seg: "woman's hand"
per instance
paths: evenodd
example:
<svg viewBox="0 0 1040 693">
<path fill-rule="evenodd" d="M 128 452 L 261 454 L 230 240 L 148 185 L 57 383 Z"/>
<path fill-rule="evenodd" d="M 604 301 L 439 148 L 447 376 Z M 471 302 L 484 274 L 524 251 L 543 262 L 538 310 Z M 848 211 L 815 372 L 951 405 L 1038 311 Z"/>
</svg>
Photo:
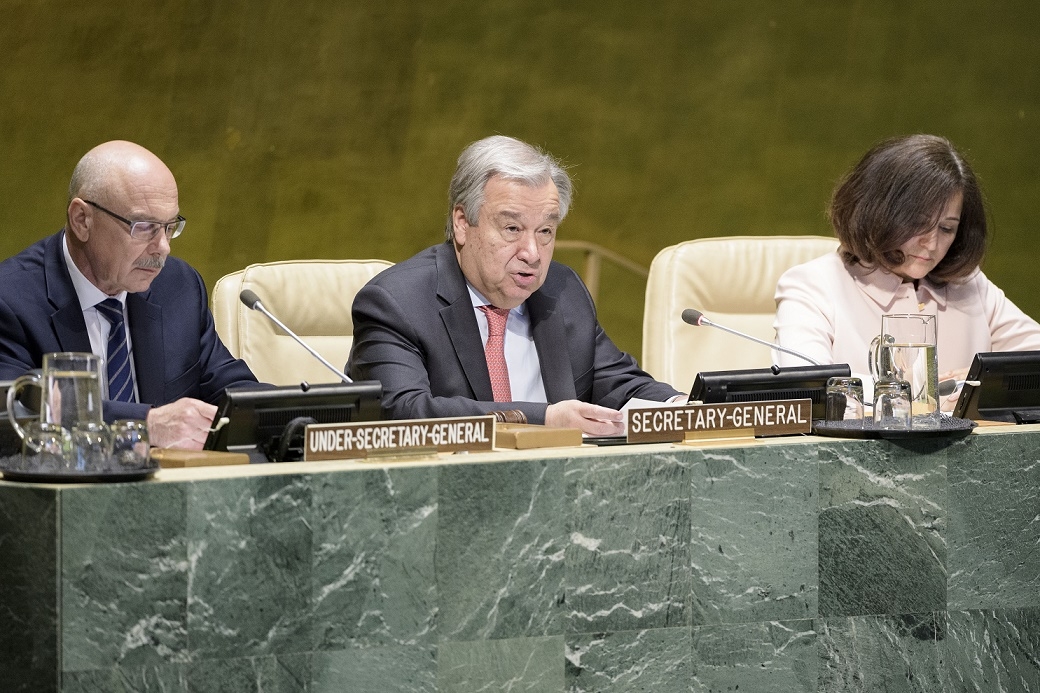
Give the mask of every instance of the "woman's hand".
<svg viewBox="0 0 1040 693">
<path fill-rule="evenodd" d="M 941 393 L 939 396 L 941 410 L 945 412 L 952 412 L 955 408 L 960 394 L 964 379 L 966 378 L 968 371 L 968 367 L 947 372 L 939 375 L 939 389 L 940 393 L 946 390 L 950 385 L 944 387 L 944 383 L 953 382 L 955 387 L 952 393 L 945 397 Z"/>
</svg>

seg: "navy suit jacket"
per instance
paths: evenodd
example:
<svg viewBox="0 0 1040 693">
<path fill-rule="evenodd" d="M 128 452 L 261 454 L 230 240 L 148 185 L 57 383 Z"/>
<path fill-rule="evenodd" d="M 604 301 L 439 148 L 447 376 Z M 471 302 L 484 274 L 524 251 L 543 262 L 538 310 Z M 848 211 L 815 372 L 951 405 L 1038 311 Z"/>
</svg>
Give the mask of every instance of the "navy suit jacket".
<svg viewBox="0 0 1040 693">
<path fill-rule="evenodd" d="M 103 409 L 106 421 L 121 418 L 145 418 L 149 409 L 187 396 L 216 404 L 228 385 L 257 382 L 244 361 L 234 359 L 217 336 L 202 277 L 183 260 L 168 256 L 166 264 L 147 291 L 127 294 L 126 303 L 140 403 L 104 402 Z M 92 352 L 82 311 L 63 256 L 61 232 L 38 242 L 0 264 L 0 380 L 11 380 L 34 368 L 41 368 L 44 353 L 67 351 Z"/>
<path fill-rule="evenodd" d="M 392 418 L 414 418 L 475 415 L 506 409 L 522 409 L 531 423 L 544 423 L 546 404 L 526 402 L 495 403 L 478 325 L 468 289 L 452 245 L 445 243 L 431 248 L 378 274 L 358 293 L 353 304 L 354 341 L 347 367 L 353 379 L 378 379 L 384 387 L 383 406 Z M 618 409 L 633 397 L 662 401 L 680 393 L 639 369 L 634 359 L 614 346 L 597 321 L 594 304 L 581 279 L 567 266 L 552 262 L 543 286 L 531 295 L 526 303 L 548 403 L 576 399 Z"/>
</svg>

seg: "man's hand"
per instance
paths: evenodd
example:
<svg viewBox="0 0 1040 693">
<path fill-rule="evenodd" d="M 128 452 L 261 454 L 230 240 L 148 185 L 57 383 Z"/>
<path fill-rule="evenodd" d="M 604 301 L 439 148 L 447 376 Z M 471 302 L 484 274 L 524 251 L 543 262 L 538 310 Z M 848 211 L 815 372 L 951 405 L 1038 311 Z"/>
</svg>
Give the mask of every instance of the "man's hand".
<svg viewBox="0 0 1040 693">
<path fill-rule="evenodd" d="M 148 414 L 147 421 L 151 445 L 163 448 L 171 447 L 194 450 L 201 450 L 206 440 L 210 426 L 217 410 L 216 406 L 196 399 L 182 398 L 172 403 L 151 409 Z"/>
<path fill-rule="evenodd" d="M 624 431 L 624 414 L 616 410 L 576 400 L 567 400 L 548 405 L 546 410 L 545 421 L 546 426 L 569 428 L 579 428 L 584 433 L 596 436 L 613 436 L 622 435 Z"/>
</svg>

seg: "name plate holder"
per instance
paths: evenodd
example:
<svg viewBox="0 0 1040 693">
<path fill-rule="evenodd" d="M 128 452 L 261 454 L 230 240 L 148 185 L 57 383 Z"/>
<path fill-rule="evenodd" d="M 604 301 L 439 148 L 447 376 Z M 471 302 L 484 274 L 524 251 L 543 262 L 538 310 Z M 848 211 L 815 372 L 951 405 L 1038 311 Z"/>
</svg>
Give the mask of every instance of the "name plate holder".
<svg viewBox="0 0 1040 693">
<path fill-rule="evenodd" d="M 793 400 L 774 400 L 742 403 L 700 404 L 628 410 L 627 439 L 628 443 L 689 442 L 693 441 L 803 434 L 811 433 L 812 400 L 808 399 Z"/>
<path fill-rule="evenodd" d="M 318 461 L 352 459 L 370 459 L 374 461 L 432 459 L 437 453 L 474 452 L 490 451 L 494 448 L 495 418 L 492 414 L 483 416 L 308 425 L 305 430 L 304 461 Z"/>
</svg>

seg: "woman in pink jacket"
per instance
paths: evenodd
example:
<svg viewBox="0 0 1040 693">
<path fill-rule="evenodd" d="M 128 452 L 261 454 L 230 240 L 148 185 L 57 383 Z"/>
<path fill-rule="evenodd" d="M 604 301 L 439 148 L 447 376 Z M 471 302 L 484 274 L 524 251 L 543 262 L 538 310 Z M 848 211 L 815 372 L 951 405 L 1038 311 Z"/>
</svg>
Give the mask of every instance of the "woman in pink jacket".
<svg viewBox="0 0 1040 693">
<path fill-rule="evenodd" d="M 940 380 L 964 377 L 976 352 L 1040 349 L 1040 325 L 1014 305 L 979 269 L 987 243 L 987 219 L 981 190 L 972 169 L 947 139 L 929 135 L 913 135 L 884 141 L 873 147 L 836 187 L 828 213 L 840 246 L 836 252 L 790 269 L 779 280 L 776 291 L 777 313 L 774 325 L 778 343 L 804 353 L 823 363 L 848 363 L 869 389 L 868 345 L 880 331 L 882 315 L 904 313 L 937 315 L 937 349 Z M 795 358 L 779 353 L 780 365 L 801 365 Z M 952 409 L 955 396 L 944 402 L 943 409 Z"/>
</svg>

